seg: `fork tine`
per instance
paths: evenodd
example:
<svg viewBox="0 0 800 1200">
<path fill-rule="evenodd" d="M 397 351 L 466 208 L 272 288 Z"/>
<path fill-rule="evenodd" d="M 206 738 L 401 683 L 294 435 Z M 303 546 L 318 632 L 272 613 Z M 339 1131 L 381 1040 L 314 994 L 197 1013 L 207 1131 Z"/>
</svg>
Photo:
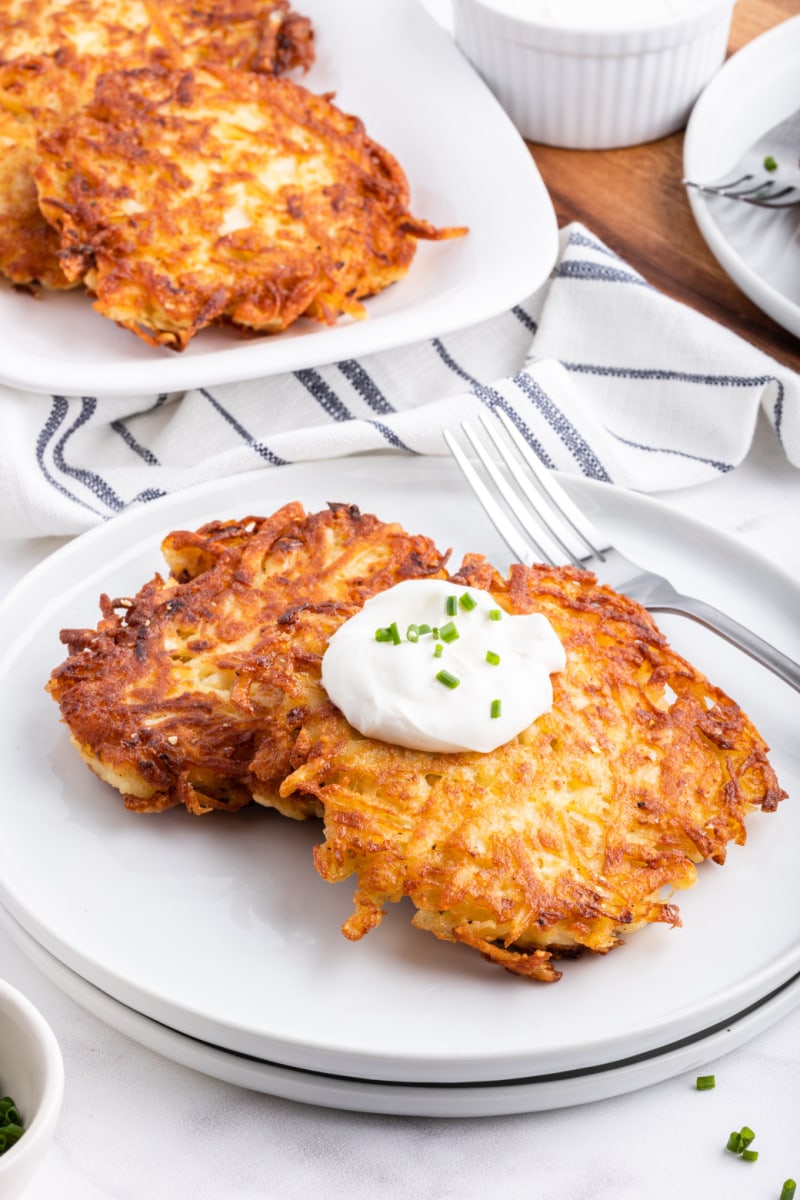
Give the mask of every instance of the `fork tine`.
<svg viewBox="0 0 800 1200">
<path fill-rule="evenodd" d="M 524 493 L 523 498 L 511 487 L 507 479 L 500 471 L 468 422 L 462 422 L 462 430 L 472 444 L 492 480 L 519 524 L 534 543 L 535 548 L 544 554 L 543 560 L 555 565 L 564 561 L 571 561 L 575 565 L 580 565 L 573 551 L 560 535 L 553 523 L 542 510 L 541 503 L 537 504 L 528 482 L 518 473 L 506 447 L 492 436 L 503 463 L 511 472 Z M 524 497 L 528 497 L 529 507 L 524 504 Z M 493 435 L 489 426 L 484 422 L 487 429 Z"/>
<path fill-rule="evenodd" d="M 512 439 L 517 432 L 508 421 L 504 433 L 495 415 L 480 413 L 480 419 L 503 463 L 513 478 L 521 494 L 516 494 L 503 476 L 494 474 L 491 463 L 470 426 L 466 422 L 461 426 L 483 460 L 520 524 L 529 532 L 535 526 L 541 539 L 541 528 L 554 544 L 555 554 L 550 554 L 550 562 L 570 562 L 578 567 L 584 550 L 582 545 L 576 545 L 570 527 L 558 517 L 557 511 L 552 510 L 547 498 L 535 485 L 537 481 L 515 452 L 516 441 L 509 441 L 506 436 L 510 428 Z"/>
<path fill-rule="evenodd" d="M 713 184 L 706 185 L 688 180 L 683 181 L 686 186 L 700 192 L 738 201 L 760 207 L 769 208 L 785 208 L 794 207 L 800 204 L 800 193 L 794 185 L 787 185 L 776 192 L 774 189 L 776 181 L 772 180 L 763 181 L 750 188 L 734 190 L 738 183 L 752 177 L 746 176 L 741 180 L 725 184 Z M 780 204 L 785 197 L 793 197 Z"/>
<path fill-rule="evenodd" d="M 584 558 L 587 553 L 603 562 L 608 545 L 586 515 L 571 499 L 552 473 L 535 454 L 505 412 L 496 408 L 493 413 L 504 428 L 540 489 L 549 499 L 559 516 L 579 539 L 585 549 L 576 556 L 580 559 Z M 515 474 L 534 505 L 538 502 L 525 476 L 517 473 L 518 467 Z M 484 426 L 491 432 L 490 421 L 487 415 L 482 414 Z M 570 557 L 576 558 L 574 550 Z M 497 446 L 498 440 L 492 436 Z"/>
<path fill-rule="evenodd" d="M 520 462 L 515 446 L 519 435 L 510 422 L 505 422 L 508 439 L 496 419 L 481 414 L 482 423 L 508 475 L 501 471 L 475 429 L 467 421 L 461 424 L 462 434 L 470 443 L 493 487 L 488 487 L 483 478 L 464 454 L 451 432 L 444 433 L 447 444 L 470 485 L 508 546 L 521 562 L 543 561 L 556 565 L 567 561 L 580 568 L 588 555 L 602 556 L 588 535 L 591 526 L 575 508 L 573 521 L 560 512 L 561 497 L 545 477 L 539 491 L 529 477 L 530 467 Z M 505 503 L 513 521 L 498 502 L 498 496 Z M 521 540 L 517 527 L 524 529 L 527 540 Z M 542 466 L 534 473 L 546 472 Z"/>
<path fill-rule="evenodd" d="M 492 496 L 466 456 L 451 432 L 445 429 L 444 437 L 452 455 L 491 521 L 517 560 L 529 566 L 534 560 L 534 555 L 531 551 L 530 543 L 523 539 Z"/>
</svg>

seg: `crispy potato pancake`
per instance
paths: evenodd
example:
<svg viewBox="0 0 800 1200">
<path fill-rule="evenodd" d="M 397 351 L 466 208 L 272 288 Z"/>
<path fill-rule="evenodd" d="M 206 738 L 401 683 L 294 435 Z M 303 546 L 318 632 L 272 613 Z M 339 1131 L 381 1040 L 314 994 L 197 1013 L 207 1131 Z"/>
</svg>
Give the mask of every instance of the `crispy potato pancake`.
<svg viewBox="0 0 800 1200">
<path fill-rule="evenodd" d="M 61 632 L 70 653 L 47 683 L 79 752 L 92 771 L 123 793 L 128 808 L 150 813 L 181 804 L 197 815 L 216 809 L 236 810 L 254 799 L 299 819 L 321 811 L 314 796 L 281 799 L 278 787 L 289 771 L 296 733 L 313 707 L 331 708 L 319 683 L 321 655 L 329 636 L 372 595 L 404 579 L 442 575 L 444 559 L 433 543 L 343 504 L 309 516 L 296 502 L 267 517 L 207 524 L 196 532 L 172 532 L 161 546 L 172 573 L 166 579 L 157 574 L 134 598 L 101 598 L 102 619 L 97 628 Z"/>
<path fill-rule="evenodd" d="M 408 897 L 416 907 L 413 925 L 446 941 L 465 944 L 515 974 L 546 983 L 560 979 L 557 960 L 588 950 L 604 954 L 646 923 L 681 924 L 671 891 L 693 886 L 701 861 L 725 862 L 728 843 L 744 844 L 749 810 L 774 811 L 785 795 L 767 758 L 768 746 L 738 705 L 672 650 L 645 609 L 575 568 L 513 566 L 505 579 L 479 555 L 468 556 L 457 574 L 447 577 L 445 555 L 430 540 L 341 504 L 310 516 L 295 502 L 269 517 L 210 523 L 195 532 L 173 532 L 161 544 L 171 575 L 157 575 L 132 598 L 102 598 L 98 628 L 61 631 L 70 653 L 47 683 L 81 757 L 97 775 L 120 791 L 130 809 L 152 813 L 180 804 L 196 814 L 258 802 L 294 818 L 323 817 L 325 838 L 314 854 L 317 871 L 330 883 L 356 876 L 354 911 L 342 931 L 354 941 L 379 924 L 387 905 Z M 553 675 L 553 708 L 508 743 L 489 753 L 435 753 L 405 749 L 358 734 L 328 698 L 321 683 L 321 660 L 331 635 L 372 596 L 403 580 L 435 578 L 486 590 L 507 613 L 541 612 L 549 618 L 566 651 L 566 668 Z"/>
<path fill-rule="evenodd" d="M 342 314 L 364 315 L 360 301 L 406 274 L 419 238 L 447 237 L 464 230 L 438 230 L 409 214 L 407 180 L 394 158 L 367 136 L 360 121 L 290 80 L 241 72 L 151 69 L 107 73 L 99 78 L 94 101 L 39 143 L 40 164 L 35 173 L 41 211 L 61 234 L 61 266 L 69 279 L 82 280 L 95 298 L 96 309 L 151 344 L 182 351 L 200 328 L 220 321 L 263 333 L 281 331 L 302 315 L 331 324 Z"/>
<path fill-rule="evenodd" d="M 40 213 L 33 171 L 37 162 L 36 141 L 92 98 L 95 82 L 101 71 L 157 62 L 181 66 L 208 63 L 272 74 L 310 66 L 314 56 L 311 22 L 291 10 L 286 0 L 111 0 L 12 0 L 0 12 L 0 271 L 17 284 L 39 284 L 52 290 L 78 286 L 80 279 L 68 279 L 59 264 L 60 238 Z"/>
<path fill-rule="evenodd" d="M 325 840 L 314 857 L 321 876 L 332 882 L 356 876 L 355 908 L 342 932 L 355 940 L 380 923 L 386 905 L 408 896 L 417 909 L 413 924 L 447 941 L 464 943 L 514 973 L 547 982 L 560 978 L 553 959 L 587 949 L 603 953 L 620 943 L 621 936 L 651 922 L 680 923 L 678 911 L 664 890 L 691 887 L 702 860 L 725 861 L 727 842 L 744 843 L 748 809 L 774 810 L 784 795 L 766 758 L 768 747 L 737 705 L 671 649 L 645 609 L 573 568 L 514 567 L 504 580 L 480 557 L 470 557 L 454 580 L 491 591 L 500 607 L 512 613 L 543 612 L 566 647 L 567 668 L 553 676 L 553 709 L 507 744 L 489 753 L 442 754 L 404 749 L 358 735 L 337 709 L 317 708 L 303 724 L 293 752 L 296 768 L 280 789 L 285 798 L 314 795 L 324 810 Z"/>
<path fill-rule="evenodd" d="M 41 214 L 33 173 L 36 157 L 36 136 L 57 126 L 65 113 L 73 112 L 85 100 L 91 97 L 94 84 L 89 62 L 65 52 L 56 57 L 26 56 L 0 66 L 0 271 L 14 283 L 24 285 L 37 283 L 49 289 L 67 289 L 78 285 L 66 278 L 59 263 L 60 238 Z"/>
<path fill-rule="evenodd" d="M 0 13 L 0 62 L 28 55 L 52 55 L 63 49 L 119 67 L 129 67 L 161 56 L 184 65 L 217 63 L 240 69 L 273 73 L 299 68 L 307 70 L 315 57 L 311 21 L 292 10 L 287 0 L 5 0 Z"/>
</svg>

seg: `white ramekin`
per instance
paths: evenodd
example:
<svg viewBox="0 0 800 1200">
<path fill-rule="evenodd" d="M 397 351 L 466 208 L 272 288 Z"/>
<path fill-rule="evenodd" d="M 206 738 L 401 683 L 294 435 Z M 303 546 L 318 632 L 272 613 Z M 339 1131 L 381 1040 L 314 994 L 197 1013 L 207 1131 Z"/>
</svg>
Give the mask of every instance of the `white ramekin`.
<svg viewBox="0 0 800 1200">
<path fill-rule="evenodd" d="M 632 17 L 617 21 L 602 0 L 595 0 L 598 16 L 580 26 L 569 20 L 570 0 L 454 0 L 454 32 L 459 45 L 497 97 L 526 140 L 575 149 L 598 149 L 635 145 L 662 137 L 684 127 L 696 98 L 724 60 L 735 0 L 682 0 L 677 4 L 651 5 L 642 0 Z"/>
<path fill-rule="evenodd" d="M 58 1042 L 48 1023 L 31 1001 L 6 981 L 0 979 L 0 1096 L 9 1095 L 17 1104 L 25 1129 L 23 1136 L 0 1156 L 0 1200 L 16 1200 L 25 1190 L 44 1160 L 60 1114 L 64 1088 L 64 1066 Z"/>
</svg>

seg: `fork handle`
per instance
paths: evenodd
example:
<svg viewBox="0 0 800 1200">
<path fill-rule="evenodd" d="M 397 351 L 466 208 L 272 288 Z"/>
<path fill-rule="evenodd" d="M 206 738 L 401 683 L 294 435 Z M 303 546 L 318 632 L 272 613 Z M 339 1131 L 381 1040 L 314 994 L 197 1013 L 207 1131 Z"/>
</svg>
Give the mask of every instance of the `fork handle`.
<svg viewBox="0 0 800 1200">
<path fill-rule="evenodd" d="M 647 602 L 647 609 L 652 612 L 663 612 L 686 616 L 704 626 L 741 650 L 770 670 L 795 690 L 800 692 L 800 665 L 749 629 L 707 603 L 694 597 L 675 595 L 670 600 Z"/>
</svg>

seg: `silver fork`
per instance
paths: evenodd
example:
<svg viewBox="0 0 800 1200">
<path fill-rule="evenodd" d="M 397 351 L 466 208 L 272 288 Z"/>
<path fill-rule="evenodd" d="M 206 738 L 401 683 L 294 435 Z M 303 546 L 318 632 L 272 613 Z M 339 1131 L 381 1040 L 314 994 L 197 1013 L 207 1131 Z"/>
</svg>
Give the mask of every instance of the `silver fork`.
<svg viewBox="0 0 800 1200">
<path fill-rule="evenodd" d="M 717 195 L 765 208 L 786 208 L 800 205 L 800 109 L 758 138 L 738 162 L 721 179 L 705 182 L 683 180 L 684 185 L 698 191 Z"/>
<path fill-rule="evenodd" d="M 443 433 L 448 447 L 484 510 L 518 561 L 528 565 L 537 562 L 555 565 L 566 563 L 594 572 L 599 579 L 655 612 L 678 614 L 693 619 L 761 663 L 793 688 L 800 692 L 800 665 L 747 628 L 701 599 L 680 594 L 667 579 L 632 562 L 611 544 L 574 503 L 552 473 L 538 459 L 503 410 L 494 409 L 491 416 L 483 412 L 480 418 L 495 454 L 471 423 L 463 421 L 461 428 L 484 468 L 485 476 L 479 473 L 451 431 Z M 524 537 L 506 513 L 510 512 L 526 533 Z M 508 470 L 505 474 L 495 462 L 497 455 Z"/>
</svg>

